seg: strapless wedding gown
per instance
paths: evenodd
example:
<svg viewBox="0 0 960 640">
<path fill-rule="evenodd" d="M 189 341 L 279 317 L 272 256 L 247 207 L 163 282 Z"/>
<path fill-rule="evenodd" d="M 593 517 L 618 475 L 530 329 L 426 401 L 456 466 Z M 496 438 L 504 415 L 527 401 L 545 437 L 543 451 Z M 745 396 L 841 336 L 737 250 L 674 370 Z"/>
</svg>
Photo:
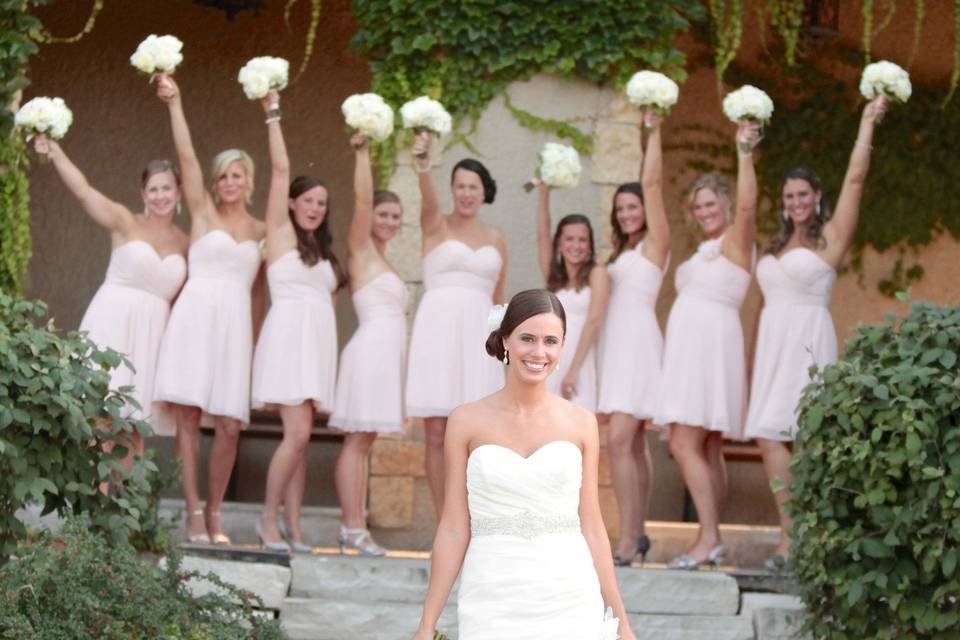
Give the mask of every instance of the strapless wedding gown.
<svg viewBox="0 0 960 640">
<path fill-rule="evenodd" d="M 605 615 L 598 577 L 578 520 L 582 461 L 580 448 L 567 440 L 550 442 L 525 458 L 509 448 L 490 444 L 478 446 L 469 456 L 467 468 L 468 503 L 471 521 L 471 540 L 464 559 L 458 594 L 459 640 L 614 640 L 617 636 L 617 620 Z"/>
</svg>

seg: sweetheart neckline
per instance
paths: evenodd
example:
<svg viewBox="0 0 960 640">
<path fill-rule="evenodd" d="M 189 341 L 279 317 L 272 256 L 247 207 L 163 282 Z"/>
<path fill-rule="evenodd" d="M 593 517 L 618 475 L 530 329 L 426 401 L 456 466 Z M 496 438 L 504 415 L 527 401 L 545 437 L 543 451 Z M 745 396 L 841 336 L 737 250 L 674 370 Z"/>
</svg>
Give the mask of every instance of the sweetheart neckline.
<svg viewBox="0 0 960 640">
<path fill-rule="evenodd" d="M 247 243 L 247 242 L 254 243 L 255 246 L 259 245 L 259 241 L 251 238 L 239 241 L 228 232 L 222 229 L 213 229 L 202 236 L 190 244 L 190 248 L 191 248 L 212 234 L 219 232 L 226 236 L 237 246 Z"/>
<path fill-rule="evenodd" d="M 485 447 L 495 448 L 504 450 L 510 453 L 524 461 L 528 461 L 548 447 L 553 445 L 565 443 L 574 447 L 582 456 L 582 452 L 579 446 L 569 440 L 561 439 L 550 441 L 540 446 L 529 454 L 525 456 L 521 453 L 509 447 L 495 443 L 486 443 L 476 446 L 468 455 L 468 462 L 472 457 L 475 452 Z"/>
<path fill-rule="evenodd" d="M 493 244 L 486 244 L 476 248 L 471 247 L 470 245 L 463 241 L 455 238 L 449 238 L 442 241 L 432 248 L 424 257 L 431 255 L 442 245 L 449 242 L 460 244 L 466 248 L 473 254 L 479 253 L 481 251 L 488 248 L 493 250 L 499 257 L 500 253 L 499 251 Z"/>
<path fill-rule="evenodd" d="M 164 263 L 167 259 L 177 257 L 185 261 L 184 256 L 178 253 L 171 253 L 165 256 L 161 255 L 152 244 L 145 240 L 141 239 L 132 239 L 113 248 L 114 252 L 119 250 L 132 244 L 139 243 L 147 246 L 161 263 Z"/>
<path fill-rule="evenodd" d="M 836 273 L 836 269 L 830 263 L 815 251 L 807 247 L 800 246 L 786 251 L 779 255 L 771 254 L 767 254 L 762 257 L 771 257 L 779 263 L 789 255 L 789 254 L 800 251 L 805 251 L 813 255 L 822 263 Z"/>
</svg>

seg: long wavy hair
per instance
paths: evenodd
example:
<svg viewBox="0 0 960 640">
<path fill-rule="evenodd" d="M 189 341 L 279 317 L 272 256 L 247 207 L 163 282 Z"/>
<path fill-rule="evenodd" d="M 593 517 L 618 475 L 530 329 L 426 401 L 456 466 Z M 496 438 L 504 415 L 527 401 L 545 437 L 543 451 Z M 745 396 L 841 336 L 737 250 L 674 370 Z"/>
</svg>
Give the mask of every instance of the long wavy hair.
<svg viewBox="0 0 960 640">
<path fill-rule="evenodd" d="M 293 209 L 288 207 L 288 214 L 294 228 L 297 238 L 297 246 L 300 257 L 304 264 L 311 266 L 315 265 L 322 259 L 329 261 L 337 281 L 337 290 L 347 285 L 349 279 L 332 250 L 332 238 L 330 228 L 330 221 L 332 214 L 329 200 L 323 222 L 319 227 L 312 232 L 304 229 L 297 223 Z M 291 182 L 288 195 L 289 199 L 295 199 L 307 191 L 316 187 L 326 187 L 320 179 L 313 176 L 297 176 Z"/>
<path fill-rule="evenodd" d="M 813 190 L 821 193 L 819 207 L 810 223 L 807 227 L 805 240 L 812 246 L 819 248 L 824 245 L 823 228 L 832 215 L 829 202 L 822 188 L 822 183 L 819 177 L 811 170 L 805 167 L 795 167 L 786 172 L 780 186 L 781 195 L 788 180 L 805 180 Z M 767 249 L 765 253 L 777 255 L 789 241 L 796 229 L 791 217 L 782 212 L 778 216 L 779 230 Z"/>
<path fill-rule="evenodd" d="M 616 205 L 617 196 L 623 193 L 629 193 L 637 196 L 640 200 L 641 204 L 645 205 L 642 183 L 636 182 L 629 182 L 620 185 L 614 193 L 610 218 L 612 232 L 613 250 L 608 260 L 608 264 L 614 262 L 627 247 L 629 240 L 628 235 L 623 231 L 617 218 Z M 644 218 L 644 223 L 640 230 L 641 236 L 645 235 L 647 228 L 646 218 Z"/>
<path fill-rule="evenodd" d="M 568 284 L 572 284 L 577 292 L 589 285 L 589 278 L 593 268 L 596 264 L 595 255 L 594 234 L 589 218 L 581 214 L 569 214 L 561 219 L 558 224 L 553 239 L 553 252 L 547 282 L 547 289 L 552 292 L 565 288 Z M 568 282 L 568 276 L 564 260 L 559 247 L 564 227 L 575 224 L 584 224 L 588 230 L 589 244 L 589 253 L 587 258 L 577 271 L 572 283 Z"/>
</svg>

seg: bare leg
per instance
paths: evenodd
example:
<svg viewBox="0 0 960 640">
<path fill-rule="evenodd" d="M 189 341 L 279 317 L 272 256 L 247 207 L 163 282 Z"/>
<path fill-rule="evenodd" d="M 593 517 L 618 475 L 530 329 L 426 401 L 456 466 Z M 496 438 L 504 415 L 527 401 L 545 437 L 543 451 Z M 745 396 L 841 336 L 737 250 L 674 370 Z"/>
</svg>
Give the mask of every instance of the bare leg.
<svg viewBox="0 0 960 640">
<path fill-rule="evenodd" d="M 785 510 L 785 504 L 790 498 L 789 485 L 791 478 L 789 466 L 791 458 L 791 451 L 789 443 L 758 438 L 757 442 L 761 452 L 766 473 L 768 480 L 772 481 L 776 479 L 783 484 L 783 489 L 773 492 L 778 509 L 781 528 L 780 540 L 775 554 L 788 558 L 790 541 L 789 534 L 793 522 Z"/>
<path fill-rule="evenodd" d="M 696 562 L 702 562 L 707 559 L 709 552 L 720 543 L 719 520 L 717 497 L 714 481 L 715 476 L 707 459 L 706 445 L 709 432 L 701 428 L 673 423 L 670 440 L 670 451 L 680 466 L 683 477 L 697 510 L 700 525 L 700 529 L 696 543 L 686 554 Z"/>
<path fill-rule="evenodd" d="M 306 484 L 309 442 L 309 433 L 306 444 L 300 458 L 288 483 L 283 497 L 284 515 L 287 531 L 292 541 L 302 544 L 304 541 L 301 520 L 301 514 Z"/>
<path fill-rule="evenodd" d="M 425 465 L 427 480 L 438 518 L 443 508 L 444 484 L 444 459 L 443 454 L 444 436 L 447 419 L 442 417 L 430 417 L 424 419 L 426 440 Z"/>
<path fill-rule="evenodd" d="M 617 412 L 610 415 L 607 436 L 607 447 L 610 463 L 611 479 L 619 510 L 620 534 L 614 555 L 623 560 L 632 559 L 635 553 L 638 534 L 637 530 L 640 508 L 640 482 L 634 442 L 638 432 L 638 422 L 632 415 Z"/>
<path fill-rule="evenodd" d="M 198 489 L 199 471 L 199 425 L 202 411 L 197 407 L 173 405 L 177 424 L 176 437 L 176 453 L 181 463 L 181 486 L 186 506 L 186 533 L 188 539 L 201 537 L 207 534 L 207 528 L 202 512 Z"/>
<path fill-rule="evenodd" d="M 261 514 L 261 532 L 266 542 L 281 543 L 282 539 L 279 528 L 279 519 L 278 512 L 280 504 L 299 467 L 303 465 L 304 455 L 309 441 L 313 420 L 313 404 L 308 401 L 294 406 L 280 406 L 280 413 L 283 426 L 283 439 L 276 449 L 269 465 L 263 510 Z"/>
<path fill-rule="evenodd" d="M 356 432 L 346 434 L 335 468 L 335 481 L 342 512 L 342 523 L 344 527 L 354 529 L 366 528 L 365 510 L 366 494 L 365 489 L 366 481 L 367 458 L 377 436 L 375 432 Z"/>
<path fill-rule="evenodd" d="M 728 490 L 727 474 L 725 460 L 723 453 L 723 432 L 711 431 L 708 436 L 706 444 L 706 451 L 707 459 L 710 465 L 713 478 L 713 483 L 717 499 L 718 511 L 722 511 L 722 508 L 726 501 Z"/>
<path fill-rule="evenodd" d="M 646 535 L 645 525 L 648 515 L 653 483 L 653 468 L 651 454 L 646 441 L 646 427 L 648 423 L 645 421 L 640 423 L 637 433 L 634 439 L 634 456 L 637 462 L 638 485 L 639 491 L 639 508 L 637 524 L 638 536 Z"/>
</svg>

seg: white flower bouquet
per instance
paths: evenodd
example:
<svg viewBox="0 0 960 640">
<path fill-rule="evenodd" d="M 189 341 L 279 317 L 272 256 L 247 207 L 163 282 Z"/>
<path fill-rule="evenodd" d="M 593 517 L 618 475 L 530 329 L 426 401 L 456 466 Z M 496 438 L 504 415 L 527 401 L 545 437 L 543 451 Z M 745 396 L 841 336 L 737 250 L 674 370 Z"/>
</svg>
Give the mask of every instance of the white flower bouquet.
<svg viewBox="0 0 960 640">
<path fill-rule="evenodd" d="M 139 44 L 136 51 L 130 57 L 131 64 L 139 71 L 149 76 L 158 73 L 167 73 L 172 74 L 183 59 L 182 51 L 183 43 L 179 39 L 171 35 L 159 36 L 152 34 Z"/>
<path fill-rule="evenodd" d="M 613 616 L 613 612 L 611 607 L 606 607 L 600 635 L 598 640 L 617 640 L 620 638 L 619 631 L 619 619 Z"/>
<path fill-rule="evenodd" d="M 677 102 L 679 90 L 678 85 L 671 79 L 662 73 L 651 71 L 639 71 L 632 76 L 626 86 L 626 95 L 631 103 L 642 109 L 650 105 L 662 115 L 668 113 L 670 109 Z"/>
<path fill-rule="evenodd" d="M 266 56 L 252 58 L 239 70 L 238 81 L 242 86 L 245 94 L 250 100 L 256 100 L 264 98 L 270 89 L 282 90 L 286 87 L 288 82 L 289 62 L 283 58 Z"/>
<path fill-rule="evenodd" d="M 582 169 L 578 153 L 573 147 L 556 143 L 547 142 L 539 155 L 539 165 L 537 171 L 537 175 L 547 186 L 555 188 L 569 188 L 576 187 L 579 182 Z M 533 187 L 533 182 L 528 182 L 524 186 L 528 193 Z"/>
<path fill-rule="evenodd" d="M 378 94 L 372 93 L 350 95 L 342 104 L 341 108 L 348 126 L 370 138 L 379 142 L 386 140 L 393 133 L 394 123 L 394 113 L 391 107 Z"/>
<path fill-rule="evenodd" d="M 441 103 L 426 96 L 422 96 L 401 105 L 400 112 L 404 128 L 429 131 L 439 136 L 449 134 L 452 128 L 452 118 Z"/>
<path fill-rule="evenodd" d="M 722 104 L 724 113 L 731 121 L 736 122 L 747 120 L 766 124 L 770 119 L 774 110 L 773 102 L 765 92 L 751 85 L 744 86 L 726 95 Z"/>
<path fill-rule="evenodd" d="M 61 98 L 36 97 L 30 100 L 19 109 L 15 116 L 15 124 L 28 132 L 28 138 L 36 134 L 45 134 L 53 139 L 58 140 L 64 137 L 73 121 L 73 114 Z"/>
<path fill-rule="evenodd" d="M 882 94 L 894 102 L 901 103 L 907 102 L 912 93 L 912 86 L 908 72 L 899 66 L 889 61 L 880 61 L 866 66 L 863 72 L 859 87 L 861 94 L 868 100 L 872 100 Z"/>
</svg>

